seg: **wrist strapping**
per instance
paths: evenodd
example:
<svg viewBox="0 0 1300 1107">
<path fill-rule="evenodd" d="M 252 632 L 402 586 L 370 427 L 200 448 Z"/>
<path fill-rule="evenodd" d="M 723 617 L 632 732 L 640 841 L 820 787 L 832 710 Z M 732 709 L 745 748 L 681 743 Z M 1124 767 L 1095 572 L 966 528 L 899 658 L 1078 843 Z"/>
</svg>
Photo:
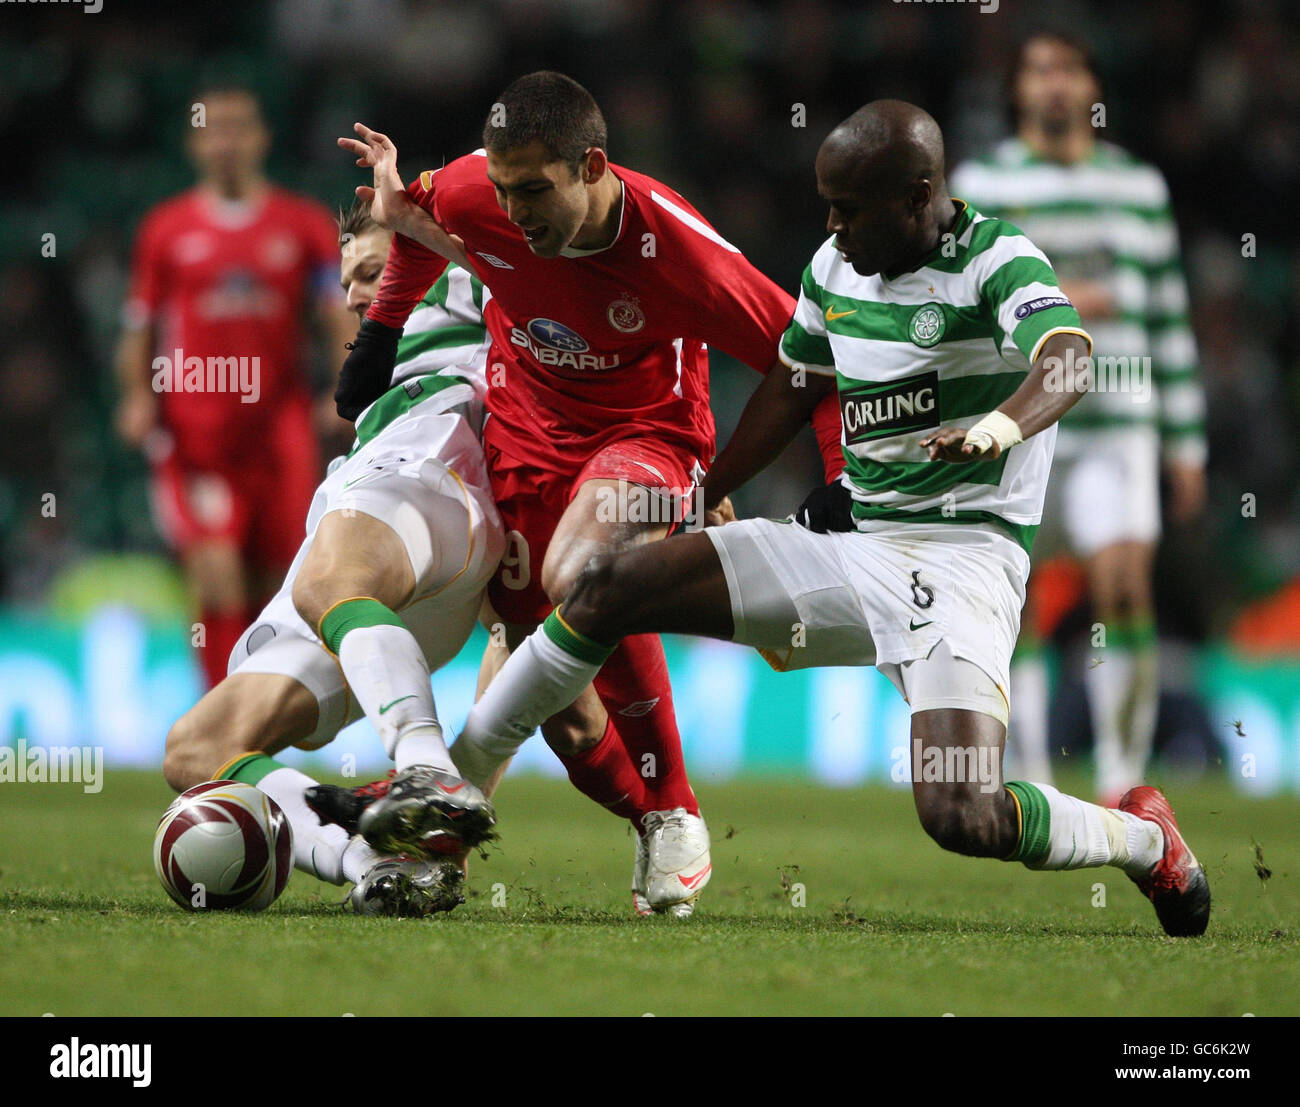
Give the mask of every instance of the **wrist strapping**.
<svg viewBox="0 0 1300 1107">
<path fill-rule="evenodd" d="M 1019 426 L 1015 421 L 1000 411 L 994 410 L 985 416 L 966 432 L 965 444 L 970 445 L 985 455 L 997 456 L 1024 440 Z M 992 449 L 995 443 L 998 448 L 995 454 Z"/>
</svg>

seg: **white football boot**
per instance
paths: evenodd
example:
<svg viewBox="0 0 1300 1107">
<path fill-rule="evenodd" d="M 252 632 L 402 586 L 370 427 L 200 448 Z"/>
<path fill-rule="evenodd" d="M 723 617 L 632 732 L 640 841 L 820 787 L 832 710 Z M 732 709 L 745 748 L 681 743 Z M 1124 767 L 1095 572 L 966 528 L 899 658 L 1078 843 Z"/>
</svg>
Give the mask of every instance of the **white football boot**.
<svg viewBox="0 0 1300 1107">
<path fill-rule="evenodd" d="M 693 913 L 695 901 L 711 877 L 710 840 L 706 824 L 701 817 L 688 814 L 684 808 L 679 807 L 671 810 L 646 813 L 642 820 L 646 834 L 638 839 L 633 881 L 633 902 L 638 914 L 645 914 L 643 906 L 654 912 L 668 912 L 678 918 L 687 918 Z"/>
</svg>

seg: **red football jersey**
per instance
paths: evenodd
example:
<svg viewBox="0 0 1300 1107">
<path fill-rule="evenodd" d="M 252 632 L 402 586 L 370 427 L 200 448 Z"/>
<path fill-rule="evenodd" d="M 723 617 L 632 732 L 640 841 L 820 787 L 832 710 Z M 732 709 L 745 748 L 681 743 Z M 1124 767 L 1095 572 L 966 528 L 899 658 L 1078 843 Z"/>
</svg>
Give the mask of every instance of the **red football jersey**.
<svg viewBox="0 0 1300 1107">
<path fill-rule="evenodd" d="M 193 466 L 227 468 L 257 456 L 255 447 L 279 402 L 307 394 L 305 318 L 312 291 L 338 290 L 337 226 L 323 205 L 274 187 L 253 203 L 225 203 L 197 187 L 156 206 L 143 220 L 137 237 L 130 296 L 126 310 L 128 327 L 153 323 L 157 329 L 153 375 L 165 426 L 173 433 L 178 459 Z"/>
<path fill-rule="evenodd" d="M 715 429 L 708 401 L 708 345 L 718 347 L 762 373 L 776 363 L 778 342 L 794 312 L 795 301 L 748 262 L 678 193 L 649 177 L 618 165 L 609 166 L 623 185 L 620 226 L 614 244 L 597 252 L 572 251 L 555 260 L 536 257 L 497 203 L 481 150 L 413 180 L 407 191 L 446 230 L 463 238 L 474 270 L 493 295 L 484 312 L 493 345 L 489 354 L 487 407 L 495 419 L 494 441 L 518 459 L 547 469 L 574 470 L 611 441 L 644 434 L 678 445 L 706 463 L 714 457 Z M 445 264 L 442 258 L 411 239 L 395 235 L 378 296 L 367 314 L 381 323 L 399 328 Z M 839 467 L 839 411 L 832 402 L 825 411 L 834 422 L 833 457 Z"/>
</svg>

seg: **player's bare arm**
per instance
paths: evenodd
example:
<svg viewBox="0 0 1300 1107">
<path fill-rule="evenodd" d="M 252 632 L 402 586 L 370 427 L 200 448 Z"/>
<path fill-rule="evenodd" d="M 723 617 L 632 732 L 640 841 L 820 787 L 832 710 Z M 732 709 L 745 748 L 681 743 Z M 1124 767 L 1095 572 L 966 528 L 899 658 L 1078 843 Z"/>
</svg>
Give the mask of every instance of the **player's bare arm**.
<svg viewBox="0 0 1300 1107">
<path fill-rule="evenodd" d="M 751 397 L 730 440 L 711 468 L 704 482 L 705 511 L 713 511 L 734 490 L 745 483 L 775 459 L 809 420 L 818 403 L 834 388 L 835 380 L 832 376 L 813 374 L 799 367 L 793 368 L 779 361 L 765 376 Z"/>
<path fill-rule="evenodd" d="M 151 387 L 150 364 L 154 338 L 152 326 L 147 325 L 125 331 L 120 341 L 115 364 L 120 391 L 120 397 L 114 423 L 118 433 L 127 444 L 139 448 L 158 421 L 158 397 Z"/>
<path fill-rule="evenodd" d="M 1062 332 L 1048 338 L 1020 388 L 992 414 L 1014 422 L 1019 431 L 1019 441 L 1038 433 L 1058 421 L 1088 390 L 1090 374 L 1075 373 L 1072 388 L 1064 388 L 1055 383 L 1060 378 L 1059 365 L 1072 359 L 1075 365 L 1090 356 L 1090 343 L 1080 334 Z M 958 463 L 999 457 L 1006 439 L 995 433 L 972 434 L 976 429 L 945 427 L 921 440 L 919 445 L 926 450 L 931 461 L 940 460 Z"/>
<path fill-rule="evenodd" d="M 469 264 L 463 240 L 443 230 L 432 216 L 409 197 L 397 168 L 397 150 L 390 138 L 357 122 L 353 127 L 360 139 L 339 137 L 338 146 L 356 155 L 356 166 L 373 168 L 373 186 L 357 186 L 356 191 L 357 198 L 370 203 L 373 220 L 381 226 L 412 239 L 448 260 L 467 268 Z"/>
</svg>

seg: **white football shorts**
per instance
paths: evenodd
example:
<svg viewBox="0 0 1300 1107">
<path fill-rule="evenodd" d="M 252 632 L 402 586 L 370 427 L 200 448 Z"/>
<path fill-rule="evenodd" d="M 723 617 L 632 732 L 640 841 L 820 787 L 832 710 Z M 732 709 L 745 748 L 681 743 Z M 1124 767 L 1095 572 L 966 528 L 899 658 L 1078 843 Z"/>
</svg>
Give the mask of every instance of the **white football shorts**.
<svg viewBox="0 0 1300 1107">
<path fill-rule="evenodd" d="M 866 532 L 816 534 L 792 522 L 754 519 L 705 530 L 721 559 L 729 591 L 737 641 L 757 648 L 777 671 L 826 666 L 876 666 L 908 700 L 913 712 L 947 707 L 977 711 L 1007 722 L 1010 656 L 1017 638 L 1029 567 L 1026 551 L 994 526 L 903 524 Z"/>
<path fill-rule="evenodd" d="M 473 630 L 487 585 L 506 546 L 502 524 L 494 504 L 480 442 L 463 417 L 433 409 L 427 416 L 413 412 L 345 459 L 337 459 L 315 494 L 307 519 L 306 535 L 283 585 L 240 639 L 229 659 L 228 673 L 277 673 L 295 678 L 315 695 L 319 711 L 314 732 L 296 745 L 309 750 L 322 746 L 364 713 L 348 689 L 338 662 L 296 610 L 291 599 L 294 581 L 323 517 L 331 512 L 356 511 L 387 523 L 402 539 L 417 583 L 412 601 L 397 613 L 419 643 L 432 672 L 457 654 Z"/>
<path fill-rule="evenodd" d="M 1060 430 L 1036 550 L 1041 555 L 1058 551 L 1063 546 L 1086 558 L 1120 541 L 1156 542 L 1161 530 L 1159 491 L 1160 443 L 1157 428 L 1144 424 L 1100 429 Z"/>
</svg>

